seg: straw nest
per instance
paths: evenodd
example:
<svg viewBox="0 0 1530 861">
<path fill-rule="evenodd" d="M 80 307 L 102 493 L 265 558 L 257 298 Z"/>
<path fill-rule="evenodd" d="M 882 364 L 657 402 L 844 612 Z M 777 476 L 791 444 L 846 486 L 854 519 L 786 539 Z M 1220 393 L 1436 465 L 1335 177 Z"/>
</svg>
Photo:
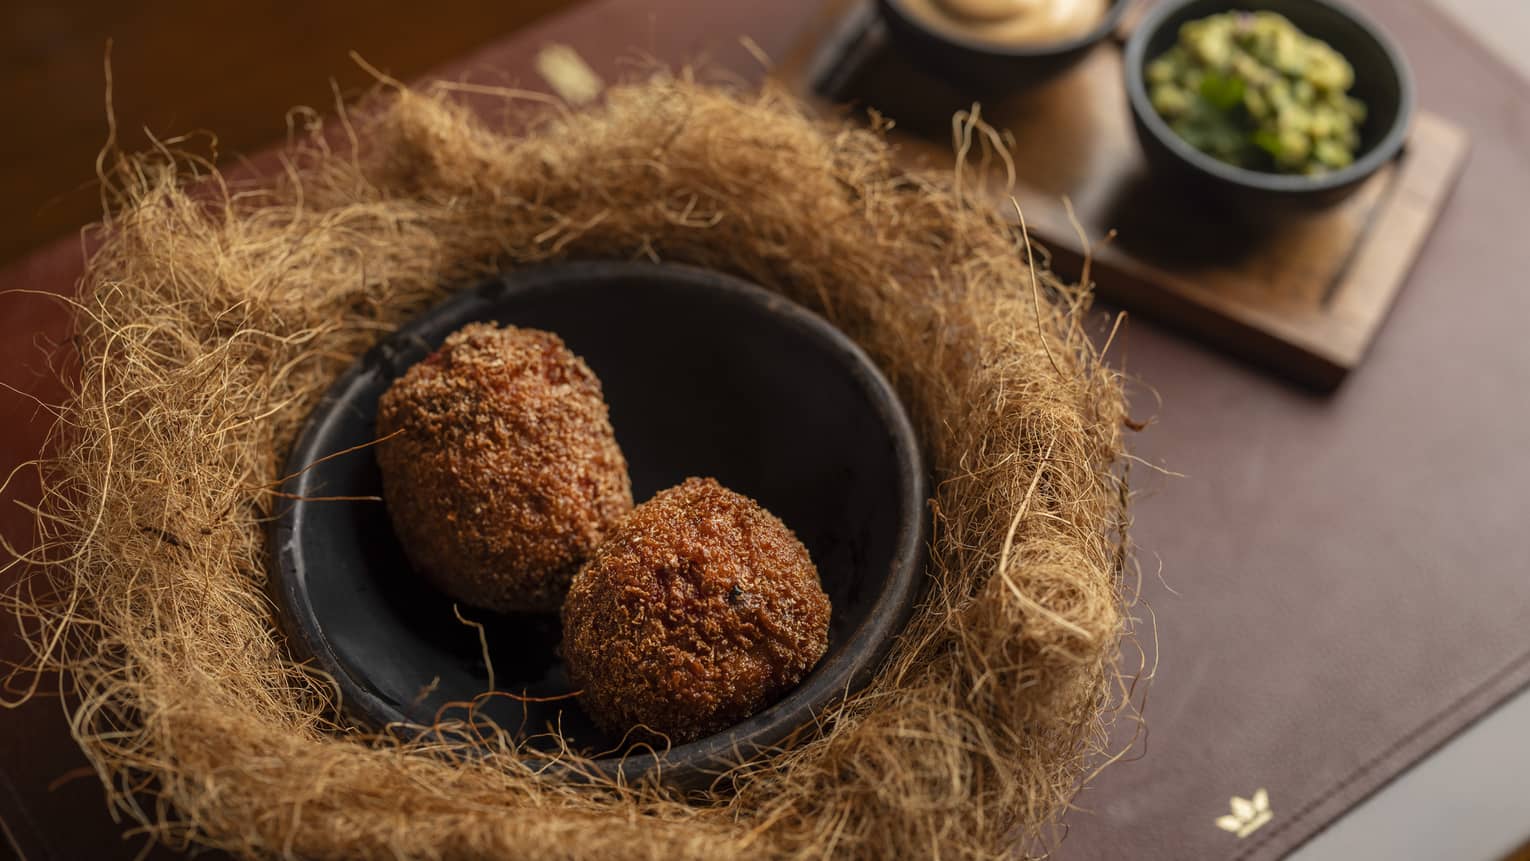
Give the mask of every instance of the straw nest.
<svg viewBox="0 0 1530 861">
<path fill-rule="evenodd" d="M 20 595 L 39 669 L 63 669 L 74 731 L 121 817 L 172 847 L 211 846 L 263 858 L 993 858 L 1051 847 L 1069 799 L 1102 759 L 1110 715 L 1128 698 L 1115 660 L 1126 633 L 1124 407 L 1119 377 L 1101 365 L 1083 330 L 1089 295 L 1037 271 L 1019 232 L 987 203 L 963 199 L 975 169 L 940 176 L 900 170 L 878 131 L 817 124 L 780 91 L 740 95 L 664 76 L 610 91 L 603 106 L 580 113 L 545 107 L 527 132 L 494 132 L 448 92 L 387 90 L 368 108 L 296 143 L 281 181 L 239 191 L 169 150 L 116 160 L 108 178 L 117 200 L 78 296 L 79 376 L 58 428 L 59 455 L 46 462 L 40 545 Z M 495 271 L 566 257 L 681 261 L 737 274 L 813 308 L 858 341 L 882 367 L 910 409 L 935 474 L 928 594 L 878 677 L 776 753 L 742 765 L 710 793 L 681 797 L 657 787 L 555 781 L 504 736 L 482 757 L 370 736 L 346 720 L 330 681 L 290 653 L 274 626 L 264 536 L 287 448 L 326 385 L 380 336 L 462 284 Z M 984 128 L 968 117 L 957 137 L 982 144 Z"/>
</svg>

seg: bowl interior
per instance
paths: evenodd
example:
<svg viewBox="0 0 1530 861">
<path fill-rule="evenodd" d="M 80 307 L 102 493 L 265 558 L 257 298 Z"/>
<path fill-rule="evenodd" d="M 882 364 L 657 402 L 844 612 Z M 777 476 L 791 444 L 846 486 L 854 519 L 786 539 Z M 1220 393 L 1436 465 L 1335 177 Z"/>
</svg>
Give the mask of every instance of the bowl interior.
<svg viewBox="0 0 1530 861">
<path fill-rule="evenodd" d="M 904 0 L 882 0 L 884 7 L 888 7 L 909 26 L 913 27 L 940 41 L 956 46 L 975 55 L 1022 60 L 1026 58 L 1047 58 L 1069 53 L 1102 40 L 1117 28 L 1131 0 L 1110 0 L 1099 22 L 1084 33 L 1064 39 L 1033 44 L 1007 45 L 965 33 L 955 26 L 945 27 L 934 24 L 908 9 Z"/>
<path fill-rule="evenodd" d="M 912 432 L 889 386 L 860 350 L 821 319 L 762 289 L 704 270 L 655 265 L 587 263 L 530 269 L 458 294 L 405 327 L 362 358 L 325 397 L 291 456 L 288 473 L 374 438 L 376 400 L 393 379 L 468 321 L 487 319 L 555 331 L 600 377 L 638 503 L 690 476 L 715 476 L 723 485 L 757 499 L 795 531 L 811 552 L 833 605 L 829 651 L 812 676 L 782 702 L 726 735 L 675 748 L 672 757 L 783 732 L 867 670 L 866 661 L 880 656 L 913 602 L 925 493 Z M 477 630 L 456 620 L 451 601 L 410 570 L 380 502 L 314 501 L 313 497 L 380 495 L 376 459 L 365 449 L 320 463 L 288 482 L 287 492 L 303 498 L 281 512 L 274 534 L 280 604 L 292 633 L 340 684 L 348 711 L 377 727 L 392 722 L 430 726 L 440 716 L 467 717 L 459 704 L 489 690 L 489 674 Z M 571 689 L 556 651 L 560 633 L 556 619 L 495 614 L 463 607 L 464 617 L 483 624 L 496 690 L 537 697 L 564 695 Z M 533 738 L 557 726 L 572 745 L 591 756 L 621 752 L 623 739 L 600 732 L 573 701 L 532 703 L 491 696 L 476 713 Z M 551 737 L 532 741 L 553 748 Z"/>
<path fill-rule="evenodd" d="M 1128 84 L 1133 107 L 1149 128 L 1175 152 L 1211 172 L 1247 184 L 1291 190 L 1302 188 L 1339 185 L 1375 170 L 1379 163 L 1393 156 L 1405 132 L 1411 109 L 1411 81 L 1401 54 L 1379 28 L 1350 8 L 1321 0 L 1194 0 L 1162 6 L 1140 24 L 1127 51 Z M 1158 115 L 1149 102 L 1143 80 L 1143 67 L 1175 45 L 1182 24 L 1231 10 L 1276 12 L 1283 15 L 1305 34 L 1326 42 L 1350 61 L 1355 71 L 1355 85 L 1350 93 L 1367 105 L 1367 117 L 1361 129 L 1361 145 L 1355 162 L 1347 168 L 1317 177 L 1275 174 L 1234 167 L 1212 158 L 1183 141 Z"/>
</svg>

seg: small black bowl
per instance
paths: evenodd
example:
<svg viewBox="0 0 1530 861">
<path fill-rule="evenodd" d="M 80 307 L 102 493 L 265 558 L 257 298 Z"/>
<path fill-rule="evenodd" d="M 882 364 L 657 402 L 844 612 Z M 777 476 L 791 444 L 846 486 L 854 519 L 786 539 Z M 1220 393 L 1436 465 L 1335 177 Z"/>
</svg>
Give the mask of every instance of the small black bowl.
<svg viewBox="0 0 1530 861">
<path fill-rule="evenodd" d="M 1042 83 L 1057 76 L 1075 64 L 1116 29 L 1131 0 L 1112 0 L 1100 22 L 1091 30 L 1079 36 L 1055 42 L 1024 46 L 1006 46 L 942 29 L 909 12 L 901 0 L 878 0 L 880 11 L 894 45 L 910 62 L 924 70 L 961 86 L 974 96 L 1000 95 Z"/>
<path fill-rule="evenodd" d="M 833 605 L 828 653 L 812 673 L 781 701 L 725 732 L 672 748 L 662 756 L 664 782 L 685 787 L 701 786 L 739 757 L 775 744 L 837 699 L 868 681 L 907 619 L 923 581 L 926 480 L 912 427 L 888 382 L 855 343 L 819 317 L 767 290 L 719 273 L 676 265 L 585 261 L 523 269 L 457 294 L 406 325 L 358 360 L 334 385 L 311 415 L 289 459 L 283 490 L 296 499 L 278 512 L 270 535 L 274 560 L 273 593 L 292 646 L 336 680 L 346 712 L 371 727 L 418 735 L 442 717 L 466 718 L 461 703 L 489 690 L 488 652 L 498 690 L 537 698 L 565 694 L 572 689 L 556 652 L 561 633 L 556 618 L 492 614 L 463 607 L 466 619 L 483 624 L 487 645 L 454 615 L 452 601 L 410 570 L 380 502 L 323 500 L 381 494 L 376 460 L 368 449 L 322 459 L 373 440 L 377 400 L 393 380 L 468 321 L 491 320 L 554 331 L 599 375 L 638 502 L 693 475 L 708 476 L 758 500 L 796 532 L 811 553 Z M 660 762 L 660 755 L 600 731 L 572 700 L 524 703 L 498 696 L 485 699 L 475 713 L 552 751 L 552 727 L 608 774 L 636 781 Z"/>
<path fill-rule="evenodd" d="M 1204 192 L 1253 221 L 1296 214 L 1330 205 L 1344 198 L 1399 153 L 1407 138 L 1414 109 L 1414 84 L 1404 56 L 1382 29 L 1356 10 L 1332 0 L 1165 0 L 1148 13 L 1129 39 L 1125 53 L 1126 84 L 1137 135 L 1150 165 L 1158 172 Z M 1356 82 L 1351 94 L 1365 103 L 1368 115 L 1361 129 L 1361 149 L 1351 166 L 1316 177 L 1256 171 L 1229 165 L 1197 149 L 1178 136 L 1152 106 L 1144 78 L 1146 65 L 1175 45 L 1182 24 L 1231 10 L 1272 11 L 1283 15 L 1305 34 L 1328 43 L 1354 66 Z"/>
</svg>

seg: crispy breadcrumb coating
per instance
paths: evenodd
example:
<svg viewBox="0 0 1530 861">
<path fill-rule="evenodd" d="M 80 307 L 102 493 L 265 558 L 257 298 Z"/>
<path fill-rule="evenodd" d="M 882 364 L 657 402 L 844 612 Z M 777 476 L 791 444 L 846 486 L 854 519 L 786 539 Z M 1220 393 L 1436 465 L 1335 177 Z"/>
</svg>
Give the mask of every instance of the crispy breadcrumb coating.
<svg viewBox="0 0 1530 861">
<path fill-rule="evenodd" d="M 619 733 L 640 725 L 680 743 L 722 730 L 767 707 L 800 682 L 826 651 L 831 607 L 808 552 L 790 529 L 755 501 L 722 487 L 713 479 L 692 478 L 646 502 L 621 521 L 573 581 L 563 610 L 564 658 L 585 709 L 607 730 Z"/>
<path fill-rule="evenodd" d="M 633 507 L 626 462 L 616 442 L 598 377 L 551 332 L 474 322 L 448 337 L 443 346 L 397 379 L 380 400 L 377 427 L 379 438 L 403 430 L 376 448 L 386 502 L 396 532 L 413 566 L 457 601 L 497 611 L 556 612 L 574 574 L 616 521 Z"/>
</svg>

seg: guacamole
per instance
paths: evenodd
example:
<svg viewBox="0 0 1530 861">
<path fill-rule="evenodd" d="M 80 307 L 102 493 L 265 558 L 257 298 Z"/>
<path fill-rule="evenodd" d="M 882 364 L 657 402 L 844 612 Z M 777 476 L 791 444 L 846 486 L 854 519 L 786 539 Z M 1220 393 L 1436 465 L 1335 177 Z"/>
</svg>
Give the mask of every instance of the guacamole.
<svg viewBox="0 0 1530 861">
<path fill-rule="evenodd" d="M 1304 34 L 1282 15 L 1269 12 L 1230 12 L 1183 24 L 1176 45 L 1146 66 L 1145 77 L 1152 105 L 1178 135 L 1198 149 L 1226 163 L 1249 169 L 1316 176 L 1351 165 L 1358 151 L 1366 106 L 1348 94 L 1355 81 L 1351 63 L 1327 44 Z"/>
</svg>

